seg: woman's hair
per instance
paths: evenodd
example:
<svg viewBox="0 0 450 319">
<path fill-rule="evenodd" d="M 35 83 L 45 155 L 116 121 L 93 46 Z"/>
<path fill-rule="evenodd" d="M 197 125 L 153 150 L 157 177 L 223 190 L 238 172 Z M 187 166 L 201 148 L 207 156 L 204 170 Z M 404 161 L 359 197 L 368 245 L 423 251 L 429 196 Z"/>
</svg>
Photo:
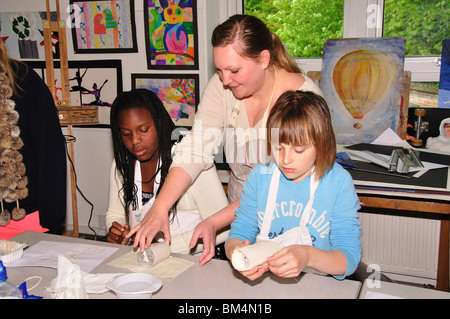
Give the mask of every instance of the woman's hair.
<svg viewBox="0 0 450 319">
<path fill-rule="evenodd" d="M 19 88 L 16 82 L 16 75 L 13 68 L 11 66 L 22 62 L 16 60 L 9 57 L 7 48 L 5 44 L 1 38 L 0 39 L 0 61 L 3 65 L 5 69 L 6 76 L 8 77 L 9 83 L 14 93 L 17 94 L 17 88 Z"/>
<path fill-rule="evenodd" d="M 213 32 L 211 41 L 213 47 L 223 47 L 232 44 L 238 54 L 244 57 L 250 58 L 257 61 L 260 57 L 261 51 L 268 50 L 270 53 L 270 64 L 276 67 L 282 68 L 292 73 L 303 73 L 295 61 L 286 51 L 281 41 L 277 35 L 271 32 L 261 20 L 251 15 L 235 15 L 216 27 Z"/>
<path fill-rule="evenodd" d="M 134 182 L 134 177 L 135 157 L 128 151 L 123 142 L 121 133 L 118 122 L 120 113 L 125 110 L 140 108 L 148 110 L 151 114 L 156 129 L 158 142 L 158 148 L 161 161 L 161 180 L 158 191 L 160 191 L 167 175 L 170 166 L 172 162 L 171 151 L 172 146 L 171 135 L 174 128 L 173 122 L 160 99 L 152 91 L 145 89 L 134 89 L 130 91 L 123 92 L 117 96 L 112 105 L 110 113 L 110 123 L 112 135 L 114 154 L 117 170 L 121 175 L 123 183 L 122 188 L 124 195 L 124 200 L 125 210 L 128 215 L 128 208 L 137 209 L 137 188 Z M 172 209 L 174 212 L 175 206 Z"/>
<path fill-rule="evenodd" d="M 314 147 L 316 151 L 315 173 L 319 179 L 325 176 L 328 171 L 333 167 L 336 156 L 336 143 L 329 110 L 326 102 L 321 96 L 309 91 L 287 91 L 281 95 L 270 111 L 267 122 L 267 146 L 269 157 L 271 154 L 271 143 L 281 143 L 298 146 L 306 146 L 310 145 Z"/>
</svg>

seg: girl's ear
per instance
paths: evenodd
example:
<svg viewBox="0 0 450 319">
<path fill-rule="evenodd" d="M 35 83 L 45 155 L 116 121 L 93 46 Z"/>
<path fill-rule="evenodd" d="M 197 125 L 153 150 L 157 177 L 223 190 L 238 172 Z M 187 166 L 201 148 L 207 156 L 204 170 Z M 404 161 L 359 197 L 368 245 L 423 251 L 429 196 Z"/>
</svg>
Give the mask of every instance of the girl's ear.
<svg viewBox="0 0 450 319">
<path fill-rule="evenodd" d="M 270 52 L 267 50 L 263 50 L 260 54 L 260 55 L 259 59 L 262 66 L 265 69 L 269 66 L 271 57 Z"/>
</svg>

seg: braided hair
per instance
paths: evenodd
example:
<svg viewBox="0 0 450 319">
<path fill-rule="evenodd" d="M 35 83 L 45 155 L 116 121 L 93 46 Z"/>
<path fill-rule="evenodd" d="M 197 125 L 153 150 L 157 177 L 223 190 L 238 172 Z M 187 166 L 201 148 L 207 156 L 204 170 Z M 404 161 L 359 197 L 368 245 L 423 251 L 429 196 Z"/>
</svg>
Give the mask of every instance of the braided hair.
<svg viewBox="0 0 450 319">
<path fill-rule="evenodd" d="M 152 117 L 157 132 L 158 148 L 161 160 L 161 180 L 156 196 L 157 196 L 162 187 L 172 162 L 171 152 L 172 144 L 171 137 L 174 126 L 173 122 L 160 99 L 152 91 L 145 89 L 132 89 L 134 90 L 123 92 L 118 95 L 111 106 L 110 117 L 110 122 L 112 135 L 115 163 L 116 161 L 116 174 L 118 173 L 122 179 L 123 202 L 127 216 L 130 208 L 133 210 L 137 209 L 137 187 L 134 182 L 134 177 L 135 157 L 128 151 L 123 142 L 118 122 L 121 111 L 137 108 L 142 108 L 148 110 Z M 175 203 L 170 212 L 175 213 Z"/>
</svg>

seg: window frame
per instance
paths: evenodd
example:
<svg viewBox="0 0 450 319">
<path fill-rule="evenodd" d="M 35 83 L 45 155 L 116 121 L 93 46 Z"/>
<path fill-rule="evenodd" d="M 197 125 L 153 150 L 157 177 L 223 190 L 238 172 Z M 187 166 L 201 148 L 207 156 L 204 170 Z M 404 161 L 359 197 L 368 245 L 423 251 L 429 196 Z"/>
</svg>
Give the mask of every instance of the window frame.
<svg viewBox="0 0 450 319">
<path fill-rule="evenodd" d="M 344 5 L 343 38 L 382 37 L 383 31 L 383 26 L 384 0 L 344 0 Z M 441 56 L 423 56 L 419 57 L 405 57 L 404 71 L 411 71 L 411 81 L 416 82 L 439 82 L 440 78 L 440 66 Z M 295 58 L 296 61 L 305 72 L 312 71 L 321 71 L 322 63 L 322 58 Z M 242 13 L 244 6 L 243 0 L 228 0 L 229 3 L 233 3 L 233 7 L 237 11 L 232 13 Z M 239 5 L 236 2 L 241 2 L 241 12 L 238 12 Z"/>
</svg>

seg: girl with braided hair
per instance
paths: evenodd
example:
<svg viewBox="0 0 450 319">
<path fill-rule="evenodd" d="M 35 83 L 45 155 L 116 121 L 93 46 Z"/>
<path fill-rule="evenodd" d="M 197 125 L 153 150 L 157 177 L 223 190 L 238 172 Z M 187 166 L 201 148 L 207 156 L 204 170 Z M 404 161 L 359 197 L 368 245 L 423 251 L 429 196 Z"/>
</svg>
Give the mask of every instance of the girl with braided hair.
<svg viewBox="0 0 450 319">
<path fill-rule="evenodd" d="M 131 228 L 138 224 L 150 209 L 162 186 L 168 173 L 169 168 L 172 163 L 172 151 L 173 147 L 172 134 L 175 127 L 163 104 L 156 94 L 146 89 L 135 89 L 130 91 L 121 93 L 112 104 L 110 121 L 114 152 L 114 159 L 111 170 L 110 181 L 109 207 L 106 216 L 106 222 L 108 231 L 107 238 L 108 242 L 123 244 L 128 242 L 126 236 Z M 214 167 L 200 175 L 172 207 L 169 212 L 170 228 L 172 239 L 170 244 L 172 252 L 183 253 L 190 253 L 189 244 L 194 230 L 198 223 L 228 204 L 223 188 L 216 171 Z M 226 239 L 226 233 L 218 235 L 218 244 Z M 203 245 L 199 244 L 192 252 L 197 252 L 203 250 Z"/>
</svg>

